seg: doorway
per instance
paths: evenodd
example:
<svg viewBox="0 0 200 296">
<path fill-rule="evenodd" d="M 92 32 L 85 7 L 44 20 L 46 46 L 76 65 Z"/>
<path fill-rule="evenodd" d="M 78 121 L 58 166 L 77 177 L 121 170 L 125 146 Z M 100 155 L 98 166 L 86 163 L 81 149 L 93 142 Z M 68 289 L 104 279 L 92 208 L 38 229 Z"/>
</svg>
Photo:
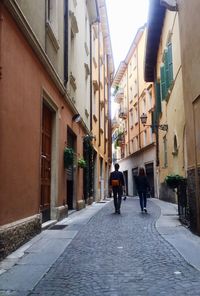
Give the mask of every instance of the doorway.
<svg viewBox="0 0 200 296">
<path fill-rule="evenodd" d="M 66 186 L 67 190 L 66 191 L 67 197 L 66 197 L 68 208 L 68 210 L 73 210 L 76 206 L 75 207 L 74 194 L 74 165 L 72 164 L 73 165 L 69 165 L 66 171 Z M 67 133 L 67 146 L 68 148 L 72 148 L 74 151 L 75 152 L 76 137 L 72 131 L 68 128 Z"/>
<path fill-rule="evenodd" d="M 126 196 L 128 196 L 128 171 L 126 170 L 127 171 L 123 171 L 125 184 L 125 190 L 126 194 L 125 192 Z"/>
<path fill-rule="evenodd" d="M 145 164 L 145 168 L 147 177 L 150 185 L 150 191 L 151 197 L 155 197 L 154 186 L 154 168 L 153 163 L 147 163 L 149 164 Z"/>
<path fill-rule="evenodd" d="M 132 175 L 133 189 L 133 196 L 136 196 L 137 195 L 137 191 L 135 179 L 138 174 L 138 167 L 136 167 L 132 169 Z"/>
<path fill-rule="evenodd" d="M 43 103 L 42 118 L 42 141 L 41 162 L 41 191 L 40 204 L 40 208 L 42 215 L 42 223 L 46 222 L 46 221 L 50 220 L 50 211 L 51 203 L 50 205 L 51 189 L 51 155 L 52 149 L 51 145 L 52 141 L 52 122 L 53 114 L 51 110 L 44 104 Z"/>
</svg>

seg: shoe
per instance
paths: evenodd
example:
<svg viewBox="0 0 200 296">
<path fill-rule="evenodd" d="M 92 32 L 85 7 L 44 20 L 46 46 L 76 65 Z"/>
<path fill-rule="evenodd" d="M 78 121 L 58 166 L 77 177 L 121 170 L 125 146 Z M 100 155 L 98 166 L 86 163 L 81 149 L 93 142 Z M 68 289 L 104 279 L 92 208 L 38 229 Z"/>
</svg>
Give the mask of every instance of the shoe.
<svg viewBox="0 0 200 296">
<path fill-rule="evenodd" d="M 119 209 L 118 212 L 119 215 L 121 213 Z"/>
<path fill-rule="evenodd" d="M 125 195 L 123 199 L 125 201 L 127 197 Z"/>
<path fill-rule="evenodd" d="M 143 213 L 143 209 L 141 209 L 141 213 Z"/>
<path fill-rule="evenodd" d="M 147 209 L 145 208 L 144 207 L 144 212 L 147 213 Z"/>
</svg>

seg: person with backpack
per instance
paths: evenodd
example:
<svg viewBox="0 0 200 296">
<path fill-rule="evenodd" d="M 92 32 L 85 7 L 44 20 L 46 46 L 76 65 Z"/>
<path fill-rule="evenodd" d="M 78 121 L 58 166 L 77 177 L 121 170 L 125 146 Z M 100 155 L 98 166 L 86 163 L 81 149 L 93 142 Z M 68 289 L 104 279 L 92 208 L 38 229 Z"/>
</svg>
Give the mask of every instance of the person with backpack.
<svg viewBox="0 0 200 296">
<path fill-rule="evenodd" d="M 121 204 L 122 196 L 124 189 L 124 184 L 125 186 L 124 180 L 123 173 L 119 171 L 119 165 L 117 162 L 114 166 L 115 169 L 112 173 L 111 171 L 109 182 L 110 187 L 113 192 L 114 204 L 115 209 L 115 213 L 116 213 L 120 214 L 120 210 Z"/>
<path fill-rule="evenodd" d="M 135 179 L 136 187 L 139 196 L 141 211 L 142 212 L 144 211 L 146 214 L 147 212 L 147 208 L 146 210 L 147 202 L 147 191 L 150 190 L 150 186 L 146 175 L 145 172 L 144 168 L 141 167 L 139 170 L 139 172 Z"/>
</svg>

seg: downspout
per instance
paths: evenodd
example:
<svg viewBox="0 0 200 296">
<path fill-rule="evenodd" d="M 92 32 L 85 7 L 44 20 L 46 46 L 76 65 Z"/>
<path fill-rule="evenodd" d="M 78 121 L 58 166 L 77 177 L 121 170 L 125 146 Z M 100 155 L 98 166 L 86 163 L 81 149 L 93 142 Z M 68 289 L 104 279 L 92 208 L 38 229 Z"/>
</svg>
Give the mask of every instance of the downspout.
<svg viewBox="0 0 200 296">
<path fill-rule="evenodd" d="M 2 40 L 2 32 L 3 20 L 2 9 L 1 5 L 2 7 L 2 3 L 0 3 L 0 41 Z M 0 79 L 2 79 L 2 42 L 0 42 L 0 75 Z"/>
<path fill-rule="evenodd" d="M 128 157 L 130 154 L 130 129 L 129 114 L 129 68 L 127 63 L 127 118 L 128 134 L 128 142 L 129 152 Z"/>
<path fill-rule="evenodd" d="M 139 126 L 138 124 L 139 128 L 139 149 L 141 149 L 141 129 L 140 116 L 140 112 L 139 97 L 139 78 L 138 63 L 138 46 L 136 46 L 137 62 L 137 89 L 138 105 L 138 122 Z"/>
<path fill-rule="evenodd" d="M 90 24 L 90 130 L 92 133 L 93 124 L 92 124 L 93 122 L 92 117 L 93 119 L 92 115 L 93 109 L 92 92 L 92 72 L 93 74 L 92 67 L 92 54 L 93 56 L 92 47 L 92 24 Z"/>
<path fill-rule="evenodd" d="M 66 85 L 68 81 L 68 0 L 65 0 L 64 5 L 64 84 L 66 87 Z"/>
<path fill-rule="evenodd" d="M 108 108 L 108 144 L 108 159 L 109 165 L 112 161 L 112 134 L 111 117 L 111 73 L 109 71 L 109 58 L 107 54 L 107 73 L 108 81 L 107 88 Z"/>
<path fill-rule="evenodd" d="M 106 152 L 106 112 L 105 97 L 106 92 L 105 89 L 106 84 L 105 81 L 105 60 L 104 63 L 104 73 L 103 71 L 104 75 L 103 74 L 104 78 L 104 82 L 103 80 L 104 84 L 104 99 L 103 97 L 104 103 L 104 155 Z M 108 66 L 106 69 L 107 72 L 108 68 Z"/>
<path fill-rule="evenodd" d="M 47 16 L 48 4 L 48 0 L 46 0 L 45 3 L 45 22 L 44 26 L 45 30 L 45 39 L 44 50 L 46 54 L 47 51 L 47 32 L 46 28 Z"/>
<path fill-rule="evenodd" d="M 99 133 L 98 138 L 99 136 L 99 141 L 98 145 L 100 148 L 101 144 L 101 130 L 100 132 L 101 124 L 101 119 L 100 114 L 101 116 L 100 107 L 100 97 L 101 93 L 100 88 L 100 24 L 98 21 L 98 62 L 97 60 L 98 66 L 98 82 L 99 88 L 98 107 L 99 125 Z"/>
</svg>

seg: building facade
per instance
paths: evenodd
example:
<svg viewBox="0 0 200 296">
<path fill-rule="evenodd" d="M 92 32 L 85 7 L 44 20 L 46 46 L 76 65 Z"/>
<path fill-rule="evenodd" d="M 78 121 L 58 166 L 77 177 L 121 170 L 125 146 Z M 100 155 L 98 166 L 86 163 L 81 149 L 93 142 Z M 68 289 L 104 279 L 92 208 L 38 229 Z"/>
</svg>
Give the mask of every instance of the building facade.
<svg viewBox="0 0 200 296">
<path fill-rule="evenodd" d="M 158 147 L 158 162 L 157 173 L 159 188 L 159 198 L 168 201 L 177 202 L 177 197 L 174 191 L 167 186 L 165 179 L 167 175 L 176 174 L 185 177 L 187 161 L 186 152 L 185 116 L 183 96 L 182 65 L 180 51 L 179 18 L 177 11 L 170 11 L 160 4 L 160 1 L 155 0 L 151 1 L 151 8 L 149 12 L 148 27 L 147 43 L 145 61 L 145 80 L 148 82 L 153 82 L 156 90 L 156 98 L 155 121 L 157 125 Z"/>
<path fill-rule="evenodd" d="M 187 155 L 187 164 L 186 168 L 187 174 L 188 196 L 190 212 L 190 224 L 193 231 L 200 234 L 200 161 L 200 136 L 199 138 L 200 123 L 199 117 L 200 111 L 200 92 L 199 79 L 200 71 L 199 73 L 200 55 L 200 33 L 198 29 L 199 19 L 198 14 L 200 7 L 199 1 L 191 0 L 192 1 L 176 0 L 178 10 L 180 31 L 181 53 L 183 73 L 183 93 L 185 110 L 186 124 Z"/>
<path fill-rule="evenodd" d="M 1 19 L 0 26 L 0 64 L 1 68 L 0 87 L 1 98 L 0 107 L 1 148 L 0 159 L 0 175 L 1 183 L 0 200 L 1 204 L 0 221 L 0 257 L 2 258 L 15 249 L 41 230 L 41 224 L 52 220 L 56 221 L 65 217 L 70 209 L 80 210 L 89 201 L 84 193 L 84 170 L 78 166 L 78 159 L 84 157 L 84 141 L 91 133 L 91 87 L 92 75 L 90 70 L 91 56 L 90 36 L 91 26 L 100 22 L 97 2 L 92 0 L 84 1 L 68 0 L 30 1 L 16 0 L 14 1 L 1 1 L 0 6 Z M 64 163 L 64 148 L 73 150 L 73 164 L 65 168 Z"/>
<path fill-rule="evenodd" d="M 143 167 L 145 168 L 151 187 L 151 195 L 156 196 L 157 195 L 155 174 L 156 162 L 155 136 L 151 127 L 152 113 L 154 109 L 154 90 L 151 83 L 146 83 L 144 80 L 143 67 L 144 69 L 144 59 L 146 36 L 146 26 L 139 29 L 135 37 L 127 55 L 124 61 L 120 63 L 119 67 L 115 75 L 113 82 L 115 101 L 119 105 L 118 114 L 114 119 L 113 124 L 113 129 L 114 155 L 114 160 L 118 161 L 125 177 L 126 185 L 126 195 L 137 195 L 134 176 L 138 174 L 138 168 Z M 142 114 L 145 114 L 147 121 L 146 125 L 143 125 L 140 119 Z M 118 120 L 119 127 L 115 125 L 116 117 Z"/>
</svg>

